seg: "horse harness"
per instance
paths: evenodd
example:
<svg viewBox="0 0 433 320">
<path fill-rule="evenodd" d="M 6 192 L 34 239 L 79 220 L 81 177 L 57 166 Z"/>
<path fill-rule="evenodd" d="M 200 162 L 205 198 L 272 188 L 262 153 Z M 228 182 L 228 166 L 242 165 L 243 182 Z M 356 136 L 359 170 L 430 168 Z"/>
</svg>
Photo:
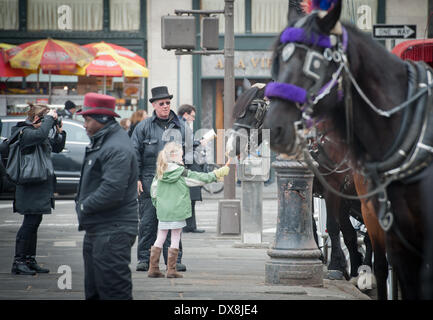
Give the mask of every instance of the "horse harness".
<svg viewBox="0 0 433 320">
<path fill-rule="evenodd" d="M 315 81 L 313 86 L 307 90 L 292 84 L 274 82 L 267 85 L 265 95 L 270 98 L 277 98 L 294 102 L 302 113 L 302 120 L 295 122 L 296 139 L 310 165 L 311 169 L 316 173 L 308 152 L 304 151 L 306 147 L 305 128 L 313 127 L 315 120 L 311 117 L 318 102 L 330 93 L 332 88 L 338 84 L 338 99 L 342 100 L 341 91 L 345 92 L 344 99 L 345 104 L 347 143 L 351 144 L 353 140 L 353 107 L 350 87 L 353 85 L 363 100 L 380 116 L 389 117 L 402 110 L 402 124 L 396 140 L 386 154 L 386 158 L 380 162 L 364 163 L 365 172 L 369 174 L 376 185 L 376 189 L 358 198 L 367 198 L 379 193 L 379 209 L 378 216 L 379 222 L 384 231 L 388 232 L 392 226 L 400 239 L 410 250 L 420 254 L 414 247 L 405 240 L 395 223 L 387 195 L 386 188 L 391 182 L 398 180 L 407 183 L 416 181 L 421 171 L 430 165 L 433 160 L 433 98 L 432 94 L 433 80 L 433 70 L 423 62 L 405 62 L 407 67 L 409 80 L 407 100 L 401 104 L 389 110 L 384 110 L 376 107 L 368 98 L 359 86 L 349 68 L 346 52 L 348 40 L 348 33 L 343 26 L 341 37 L 312 34 L 308 37 L 299 21 L 294 27 L 285 28 L 280 37 L 280 41 L 284 46 L 281 51 L 281 57 L 284 62 L 288 61 L 295 50 L 300 49 L 307 51 L 306 57 L 303 68 L 304 75 Z M 330 81 L 323 85 L 326 70 L 331 63 L 337 64 L 337 70 L 333 73 Z M 272 68 L 273 79 L 277 69 L 279 61 L 275 57 Z M 297 42 L 323 48 L 323 52 L 318 51 Z M 328 185 L 332 192 L 350 199 L 354 198 L 338 192 Z"/>
<path fill-rule="evenodd" d="M 257 106 L 257 108 L 254 117 L 256 121 L 255 125 L 253 126 L 236 122 L 235 121 L 234 125 L 240 128 L 245 128 L 250 130 L 253 129 L 260 129 L 262 128 L 266 113 L 269 108 L 269 102 L 268 100 L 260 99 L 254 99 L 245 109 L 239 117 L 239 119 L 245 117 L 247 111 L 250 107 L 251 106 Z"/>
</svg>

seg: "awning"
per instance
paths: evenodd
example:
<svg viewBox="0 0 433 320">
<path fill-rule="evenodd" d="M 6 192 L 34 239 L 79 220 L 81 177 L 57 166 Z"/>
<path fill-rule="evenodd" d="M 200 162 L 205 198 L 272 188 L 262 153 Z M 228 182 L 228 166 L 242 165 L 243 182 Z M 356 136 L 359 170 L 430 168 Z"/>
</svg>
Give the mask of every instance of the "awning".
<svg viewBox="0 0 433 320">
<path fill-rule="evenodd" d="M 433 39 L 418 39 L 416 40 L 410 40 L 402 42 L 393 48 L 392 52 L 404 60 L 408 59 L 416 61 L 420 61 L 421 60 L 431 64 L 433 63 Z"/>
</svg>

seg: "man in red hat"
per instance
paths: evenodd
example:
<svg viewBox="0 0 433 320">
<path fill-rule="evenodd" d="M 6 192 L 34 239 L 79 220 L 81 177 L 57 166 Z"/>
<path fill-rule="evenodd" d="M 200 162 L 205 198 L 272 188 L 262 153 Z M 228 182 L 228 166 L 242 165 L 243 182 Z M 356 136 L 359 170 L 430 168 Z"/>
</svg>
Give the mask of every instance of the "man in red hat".
<svg viewBox="0 0 433 320">
<path fill-rule="evenodd" d="M 131 271 L 129 267 L 131 260 L 131 249 L 137 235 L 138 222 L 137 191 L 138 169 L 134 149 L 127 132 L 119 125 L 115 118 L 120 116 L 115 112 L 115 99 L 109 96 L 93 93 L 89 93 L 85 95 L 83 108 L 76 114 L 84 116 L 85 122 L 84 126 L 91 141 L 87 148 L 81 172 L 81 178 L 76 199 L 76 208 L 79 224 L 79 231 L 84 230 L 83 254 L 85 271 L 85 299 L 132 299 L 132 290 Z"/>
</svg>

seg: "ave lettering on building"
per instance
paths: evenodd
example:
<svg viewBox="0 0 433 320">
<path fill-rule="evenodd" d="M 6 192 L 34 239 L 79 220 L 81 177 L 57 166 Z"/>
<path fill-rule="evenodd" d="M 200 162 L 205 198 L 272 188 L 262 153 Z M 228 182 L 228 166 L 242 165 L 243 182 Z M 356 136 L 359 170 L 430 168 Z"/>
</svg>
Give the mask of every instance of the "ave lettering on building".
<svg viewBox="0 0 433 320">
<path fill-rule="evenodd" d="M 272 51 L 235 51 L 234 62 L 235 77 L 266 78 L 271 78 Z M 224 58 L 220 55 L 211 55 L 209 56 L 202 56 L 202 78 L 224 78 Z"/>
</svg>

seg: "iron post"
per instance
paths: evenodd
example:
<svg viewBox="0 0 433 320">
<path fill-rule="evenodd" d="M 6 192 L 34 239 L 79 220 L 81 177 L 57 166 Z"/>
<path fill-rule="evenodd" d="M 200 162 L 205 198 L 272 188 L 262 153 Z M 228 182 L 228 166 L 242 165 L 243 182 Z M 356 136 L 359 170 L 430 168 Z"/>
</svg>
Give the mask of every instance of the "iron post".
<svg viewBox="0 0 433 320">
<path fill-rule="evenodd" d="M 273 285 L 277 284 L 292 285 L 323 286 L 323 267 L 319 258 L 321 254 L 314 241 L 312 225 L 312 194 L 313 174 L 308 168 L 307 164 L 301 160 L 287 160 L 279 156 L 272 164 L 277 176 L 278 192 L 278 215 L 275 239 L 271 247 L 267 252 L 270 258 L 265 265 L 265 283 Z"/>
<path fill-rule="evenodd" d="M 233 123 L 232 117 L 235 100 L 235 90 L 234 67 L 234 0 L 225 0 L 225 6 L 224 10 L 225 24 L 224 47 L 224 122 L 224 128 L 227 129 L 232 127 Z M 236 194 L 235 181 L 235 165 L 231 163 L 229 175 L 224 178 L 224 199 L 235 199 Z"/>
</svg>

